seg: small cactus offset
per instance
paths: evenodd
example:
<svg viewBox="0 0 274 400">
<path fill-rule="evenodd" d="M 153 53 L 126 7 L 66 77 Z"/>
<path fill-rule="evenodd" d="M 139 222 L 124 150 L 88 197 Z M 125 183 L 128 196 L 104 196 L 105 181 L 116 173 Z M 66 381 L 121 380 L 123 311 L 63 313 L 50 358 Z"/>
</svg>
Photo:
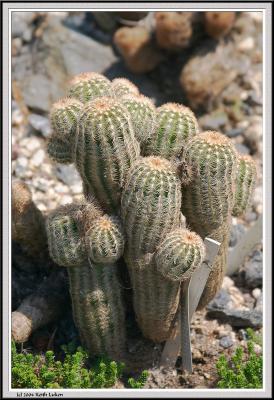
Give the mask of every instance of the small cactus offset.
<svg viewBox="0 0 274 400">
<path fill-rule="evenodd" d="M 12 239 L 21 244 L 22 248 L 32 257 L 44 257 L 47 251 L 47 245 L 45 223 L 44 217 L 40 210 L 37 208 L 32 199 L 31 191 L 25 183 L 21 181 L 15 181 L 12 185 Z"/>
<path fill-rule="evenodd" d="M 76 99 L 83 103 L 85 103 L 95 99 L 96 98 L 104 96 L 111 96 L 112 91 L 111 90 L 111 83 L 107 78 L 100 74 L 91 72 L 92 73 L 83 73 L 76 76 L 71 80 L 70 84 L 70 88 L 68 94 L 69 97 Z"/>
<path fill-rule="evenodd" d="M 127 94 L 140 95 L 139 90 L 132 82 L 125 78 L 115 78 L 111 83 L 112 93 L 113 91 L 113 96 L 119 98 Z"/>
<path fill-rule="evenodd" d="M 117 359 L 124 357 L 125 337 L 125 315 L 120 284 L 117 275 L 117 265 L 112 262 L 111 257 L 116 250 L 116 255 L 113 259 L 117 260 L 122 252 L 121 248 L 114 249 L 110 247 L 113 245 L 112 234 L 118 229 L 116 224 L 107 216 L 103 217 L 102 212 L 91 204 L 73 204 L 61 207 L 49 214 L 47 222 L 47 230 L 50 254 L 54 261 L 59 265 L 68 267 L 68 272 L 70 283 L 70 292 L 72 300 L 73 313 L 76 326 L 78 327 L 81 340 L 90 354 L 107 354 Z M 94 226 L 100 224 L 100 220 L 105 232 L 106 237 L 109 238 L 109 243 L 103 243 L 98 249 L 90 248 L 91 241 L 86 239 L 85 232 L 90 239 Z M 91 251 L 96 254 L 98 261 L 107 261 L 107 263 L 94 263 L 88 258 Z M 110 253 L 103 260 L 104 253 L 100 255 L 100 250 L 104 251 L 104 244 Z M 105 218 L 104 223 L 101 218 Z"/>
<path fill-rule="evenodd" d="M 236 217 L 242 215 L 248 209 L 254 191 L 256 180 L 257 175 L 256 164 L 250 156 L 246 155 L 239 155 L 238 160 L 237 168 L 236 189 L 235 195 L 234 204 L 232 215 Z"/>
<path fill-rule="evenodd" d="M 197 121 L 192 111 L 188 108 L 182 105 L 174 103 L 167 103 L 158 108 L 156 114 L 156 126 L 154 132 L 150 135 L 149 139 L 145 145 L 143 153 L 146 155 L 155 155 L 169 159 L 174 159 L 180 155 L 187 142 L 199 132 Z"/>
<path fill-rule="evenodd" d="M 165 277 L 173 281 L 183 281 L 189 279 L 196 268 L 200 266 L 203 261 L 205 254 L 205 249 L 203 241 L 197 234 L 186 229 L 180 228 L 169 233 L 160 245 L 155 257 L 157 268 L 160 273 Z"/>
<path fill-rule="evenodd" d="M 124 237 L 121 224 L 117 217 L 110 217 L 105 215 L 95 220 L 86 234 L 86 245 L 90 259 L 95 263 L 102 263 L 106 264 L 115 262 L 123 255 L 124 247 Z"/>
</svg>

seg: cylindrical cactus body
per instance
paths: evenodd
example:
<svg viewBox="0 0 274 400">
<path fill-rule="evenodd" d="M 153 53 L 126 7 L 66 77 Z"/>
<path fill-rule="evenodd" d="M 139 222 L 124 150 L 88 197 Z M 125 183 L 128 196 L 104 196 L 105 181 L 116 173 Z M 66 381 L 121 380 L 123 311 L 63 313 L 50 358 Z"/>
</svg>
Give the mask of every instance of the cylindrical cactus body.
<svg viewBox="0 0 274 400">
<path fill-rule="evenodd" d="M 121 99 L 122 104 L 126 107 L 130 115 L 132 122 L 135 136 L 139 142 L 142 148 L 145 144 L 148 139 L 154 134 L 156 123 L 156 109 L 154 105 L 150 99 L 142 95 L 124 95 Z"/>
<path fill-rule="evenodd" d="M 124 356 L 125 346 L 125 313 L 122 298 L 122 291 L 119 283 L 116 264 L 110 263 L 111 255 L 116 251 L 114 259 L 118 259 L 122 252 L 122 248 L 116 249 L 107 248 L 110 254 L 100 254 L 100 250 L 104 250 L 104 242 L 100 243 L 99 248 L 87 249 L 90 242 L 85 235 L 91 238 L 92 230 L 98 220 L 97 226 L 103 224 L 105 232 L 109 230 L 110 236 L 108 244 L 112 244 L 112 238 L 118 229 L 116 221 L 102 217 L 102 212 L 92 205 L 93 204 L 73 204 L 61 207 L 48 215 L 47 229 L 50 254 L 57 264 L 68 267 L 74 320 L 79 330 L 81 340 L 91 355 L 105 354 L 117 360 L 121 360 Z M 108 263 L 93 263 L 88 257 L 88 250 L 92 250 L 98 259 L 106 256 Z M 101 219 L 105 218 L 105 226 Z"/>
<path fill-rule="evenodd" d="M 81 115 L 79 122 L 79 132 L 76 153 L 76 165 L 86 187 L 86 192 L 93 194 L 105 211 L 112 213 L 117 211 L 120 203 L 121 191 L 125 181 L 127 173 L 131 165 L 139 155 L 140 148 L 138 143 L 135 138 L 131 121 L 126 109 L 115 99 L 104 97 L 91 102 L 86 105 Z"/>
<path fill-rule="evenodd" d="M 173 159 L 181 154 L 187 142 L 198 133 L 198 124 L 194 115 L 190 109 L 181 105 L 173 103 L 167 103 L 158 108 L 156 114 L 156 124 L 154 131 L 150 136 L 146 144 L 145 144 L 143 153 L 146 155 L 153 155 L 163 157 L 169 159 Z"/>
<path fill-rule="evenodd" d="M 167 233 L 179 226 L 181 221 L 180 208 L 181 202 L 180 183 L 172 166 L 167 160 L 155 157 L 139 158 L 139 160 L 131 167 L 122 197 L 121 205 L 122 217 L 126 234 L 127 244 L 125 252 L 125 258 L 128 266 L 133 288 L 133 300 L 137 321 L 144 335 L 154 341 L 161 342 L 169 337 L 172 324 L 178 305 L 179 293 L 179 284 L 174 284 L 163 277 L 157 270 L 153 255 L 160 241 L 164 239 Z"/>
<path fill-rule="evenodd" d="M 125 354 L 126 341 L 125 336 L 125 312 L 123 303 L 121 287 L 118 280 L 117 273 L 117 265 L 113 264 L 97 264 L 86 261 L 80 268 L 76 267 L 68 268 L 74 320 L 80 334 L 81 340 L 91 355 L 107 355 L 116 360 L 122 360 Z"/>
<path fill-rule="evenodd" d="M 255 163 L 251 157 L 247 155 L 239 155 L 238 157 L 236 185 L 235 197 L 233 211 L 232 215 L 236 217 L 242 215 L 248 209 L 254 189 L 256 181 L 257 172 Z"/>
<path fill-rule="evenodd" d="M 211 300 L 219 289 L 222 281 L 226 266 L 221 263 L 227 258 L 223 253 L 227 253 L 227 237 L 231 219 L 231 215 L 234 199 L 235 180 L 237 157 L 236 153 L 230 141 L 225 136 L 218 133 L 208 131 L 194 137 L 187 145 L 183 156 L 183 162 L 190 168 L 191 178 L 187 185 L 183 186 L 182 193 L 182 211 L 186 218 L 188 225 L 204 239 L 206 235 L 222 243 L 218 255 L 214 264 L 200 302 L 200 308 Z"/>
</svg>

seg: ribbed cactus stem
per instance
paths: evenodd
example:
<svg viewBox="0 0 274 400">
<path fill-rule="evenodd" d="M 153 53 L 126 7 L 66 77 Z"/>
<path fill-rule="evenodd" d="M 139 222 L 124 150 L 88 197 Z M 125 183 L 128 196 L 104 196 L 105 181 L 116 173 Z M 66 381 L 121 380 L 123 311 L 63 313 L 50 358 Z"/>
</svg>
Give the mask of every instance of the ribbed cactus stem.
<svg viewBox="0 0 274 400">
<path fill-rule="evenodd" d="M 205 255 L 205 247 L 203 241 L 197 234 L 186 229 L 180 228 L 169 233 L 159 246 L 155 256 L 156 263 L 158 271 L 165 277 L 175 282 L 185 281 L 190 278 L 192 274 L 201 264 Z"/>
<path fill-rule="evenodd" d="M 92 72 L 82 73 L 76 76 L 71 80 L 69 89 L 68 96 L 72 98 L 77 99 L 83 103 L 85 103 L 99 97 L 106 96 L 111 96 L 112 92 L 111 87 L 111 82 L 104 76 L 98 73 Z"/>
<path fill-rule="evenodd" d="M 47 241 L 44 216 L 36 206 L 32 200 L 32 195 L 30 190 L 25 182 L 19 181 L 15 181 L 12 185 L 12 239 L 17 242 L 20 243 L 24 250 L 30 255 L 34 257 L 42 257 L 46 256 L 47 248 Z"/>
<path fill-rule="evenodd" d="M 86 195 L 89 191 L 97 199 L 104 210 L 110 213 L 116 212 L 120 204 L 121 191 L 124 184 L 129 169 L 132 164 L 139 155 L 139 144 L 135 138 L 130 116 L 125 107 L 116 100 L 112 98 L 102 97 L 86 104 L 79 121 L 79 134 L 76 155 L 76 165 L 85 185 Z"/>
<path fill-rule="evenodd" d="M 48 215 L 47 229 L 50 253 L 55 262 L 62 266 L 67 266 L 69 276 L 74 320 L 79 331 L 82 342 L 92 356 L 105 354 L 117 360 L 121 360 L 124 356 L 125 344 L 125 313 L 123 304 L 121 287 L 118 280 L 117 267 L 114 263 L 109 264 L 95 264 L 88 259 L 87 242 L 85 234 L 90 234 L 95 221 L 102 218 L 102 212 L 91 204 L 85 203 L 81 204 L 73 204 L 61 207 Z"/>
<path fill-rule="evenodd" d="M 80 268 L 76 267 L 68 268 L 69 277 L 74 319 L 80 334 L 81 340 L 91 356 L 98 355 L 106 355 L 115 360 L 122 360 L 124 356 L 126 344 L 125 329 L 125 313 L 122 296 L 122 290 L 117 275 L 117 265 L 114 264 L 110 265 L 96 264 L 86 261 Z"/>
<path fill-rule="evenodd" d="M 75 99 L 65 98 L 53 104 L 51 111 L 50 117 L 52 132 L 48 142 L 47 148 L 49 156 L 54 160 L 60 163 L 70 163 L 74 161 L 76 140 L 77 136 L 77 124 L 83 104 Z"/>
<path fill-rule="evenodd" d="M 132 82 L 125 78 L 117 78 L 113 79 L 111 84 L 112 90 L 114 97 L 117 97 L 118 99 L 127 94 L 139 95 L 139 90 Z"/>
<path fill-rule="evenodd" d="M 154 134 L 156 123 L 156 109 L 154 105 L 150 99 L 142 95 L 137 95 L 125 95 L 121 98 L 121 102 L 127 109 L 130 115 L 132 122 L 134 130 L 135 136 L 139 142 L 142 148 L 144 143 Z"/>
<path fill-rule="evenodd" d="M 121 224 L 117 217 L 110 217 L 105 215 L 95 220 L 86 234 L 86 246 L 90 259 L 95 263 L 102 263 L 106 264 L 115 262 L 122 256 L 124 249 L 124 237 Z"/>
<path fill-rule="evenodd" d="M 236 187 L 234 203 L 233 211 L 232 215 L 236 217 L 241 215 L 246 212 L 250 204 L 251 198 L 253 194 L 255 186 L 256 181 L 257 173 L 256 165 L 254 161 L 250 156 L 246 155 L 239 155 L 238 158 L 236 180 Z"/>
<path fill-rule="evenodd" d="M 234 202 L 235 177 L 236 171 L 237 157 L 236 152 L 230 140 L 220 133 L 208 131 L 195 136 L 187 145 L 183 155 L 183 163 L 188 166 L 190 173 L 190 181 L 182 188 L 182 211 L 186 218 L 187 223 L 193 231 L 197 232 L 203 239 L 208 236 L 221 242 L 221 246 L 216 261 L 213 266 L 205 289 L 200 302 L 200 307 L 207 304 L 214 296 L 219 289 L 221 285 L 226 266 L 223 262 L 226 258 L 228 233 L 231 220 L 231 215 Z"/>
<path fill-rule="evenodd" d="M 156 118 L 156 127 L 153 133 L 149 139 L 144 149 L 143 153 L 146 155 L 155 155 L 169 159 L 173 159 L 180 155 L 188 141 L 196 135 L 199 131 L 197 121 L 192 111 L 188 108 L 182 105 L 174 103 L 167 103 L 157 109 Z"/>
<path fill-rule="evenodd" d="M 127 247 L 131 258 L 139 257 L 140 254 L 153 253 L 159 243 L 166 235 L 170 231 L 179 226 L 181 197 L 180 183 L 178 178 L 171 163 L 162 158 L 156 157 L 146 157 L 138 159 L 129 172 L 122 196 L 121 207 L 121 212 L 128 243 Z"/>
<path fill-rule="evenodd" d="M 164 278 L 157 270 L 153 255 L 159 244 L 169 232 L 180 226 L 181 220 L 180 206 L 181 200 L 180 183 L 171 163 L 164 159 L 156 157 L 141 158 L 134 164 L 129 172 L 127 181 L 123 192 L 121 204 L 122 217 L 127 241 L 125 256 L 128 266 L 133 289 L 133 300 L 137 321 L 144 335 L 155 342 L 160 342 L 169 338 L 172 322 L 177 309 L 179 297 L 178 292 L 179 286 Z"/>
</svg>

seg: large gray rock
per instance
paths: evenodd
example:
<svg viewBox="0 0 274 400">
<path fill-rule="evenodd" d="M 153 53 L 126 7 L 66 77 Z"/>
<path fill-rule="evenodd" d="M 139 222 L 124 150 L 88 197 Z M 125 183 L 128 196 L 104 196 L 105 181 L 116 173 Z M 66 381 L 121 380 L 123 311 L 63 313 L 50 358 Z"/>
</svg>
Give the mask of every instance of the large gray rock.
<svg viewBox="0 0 274 400">
<path fill-rule="evenodd" d="M 52 103 L 64 95 L 66 91 L 68 80 L 76 74 L 89 71 L 102 72 L 110 67 L 117 59 L 110 46 L 103 45 L 86 36 L 72 30 L 64 26 L 57 17 L 51 16 L 48 19 L 48 23 L 41 37 L 32 48 L 32 53 L 16 58 L 13 63 L 13 79 L 16 80 L 22 92 L 22 95 L 27 106 L 36 111 L 47 113 Z"/>
<path fill-rule="evenodd" d="M 256 250 L 253 254 L 251 259 L 245 266 L 245 280 L 248 287 L 253 289 L 254 288 L 263 286 L 262 285 L 263 272 L 262 265 L 262 252 Z"/>
</svg>

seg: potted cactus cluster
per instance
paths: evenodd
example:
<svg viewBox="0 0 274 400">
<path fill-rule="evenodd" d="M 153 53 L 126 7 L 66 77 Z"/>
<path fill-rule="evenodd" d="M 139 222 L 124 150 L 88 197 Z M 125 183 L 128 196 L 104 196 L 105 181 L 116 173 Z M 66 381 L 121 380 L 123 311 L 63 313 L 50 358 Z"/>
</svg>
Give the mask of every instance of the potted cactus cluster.
<svg viewBox="0 0 274 400">
<path fill-rule="evenodd" d="M 83 184 L 83 201 L 59 207 L 47 216 L 46 229 L 50 256 L 56 264 L 67 268 L 69 279 L 74 319 L 83 345 L 91 355 L 106 354 L 116 360 L 126 359 L 127 353 L 127 338 L 125 316 L 124 291 L 119 259 L 123 258 L 128 269 L 132 289 L 135 318 L 144 336 L 158 344 L 170 338 L 174 320 L 179 304 L 181 282 L 191 278 L 192 273 L 200 266 L 205 257 L 204 238 L 209 237 L 219 241 L 221 245 L 199 304 L 200 310 L 213 298 L 220 288 L 225 271 L 231 218 L 244 212 L 248 206 L 256 178 L 255 164 L 250 157 L 239 155 L 228 138 L 219 132 L 200 132 L 195 116 L 189 108 L 179 104 L 168 103 L 156 108 L 151 100 L 139 93 L 138 88 L 126 79 L 118 78 L 111 81 L 97 73 L 85 73 L 77 76 L 72 80 L 66 97 L 52 106 L 51 115 L 52 132 L 47 147 L 49 156 L 57 163 L 73 163 L 80 174 Z"/>
</svg>

